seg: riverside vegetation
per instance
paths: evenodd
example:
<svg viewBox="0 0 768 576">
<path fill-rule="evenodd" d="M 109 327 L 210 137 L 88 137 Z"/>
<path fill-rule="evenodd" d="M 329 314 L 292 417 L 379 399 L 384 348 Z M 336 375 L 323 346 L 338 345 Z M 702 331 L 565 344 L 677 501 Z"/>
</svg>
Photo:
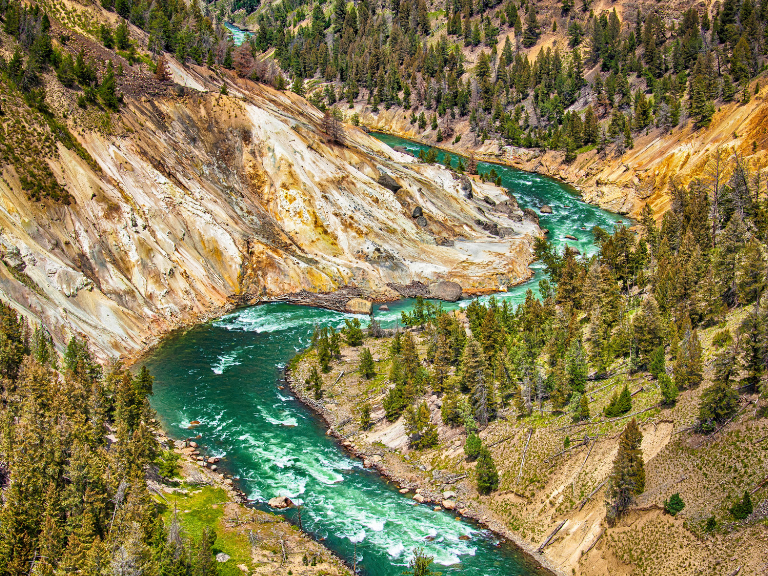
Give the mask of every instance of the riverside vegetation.
<svg viewBox="0 0 768 576">
<path fill-rule="evenodd" d="M 362 340 L 356 320 L 338 332 L 318 327 L 311 348 L 292 363 L 295 387 L 310 386 L 332 427 L 388 475 L 440 502 L 440 490 L 457 492 L 448 506 L 485 520 L 496 529 L 538 544 L 563 519 L 565 528 L 547 545 L 546 556 L 580 573 L 596 574 L 630 567 L 640 574 L 682 574 L 717 561 L 715 573 L 729 574 L 736 569 L 758 570 L 765 549 L 766 469 L 768 321 L 765 298 L 768 200 L 756 176 L 734 161 L 712 197 L 705 182 L 675 189 L 672 206 L 659 227 L 646 207 L 638 235 L 620 225 L 611 233 L 595 227 L 596 256 L 584 259 L 568 247 L 560 254 L 545 240 L 538 241 L 537 254 L 547 270 L 537 299 L 530 290 L 516 310 L 505 301 L 472 302 L 460 312 L 446 312 L 429 302 L 417 301 L 412 311 L 402 313 L 403 331 L 387 335 L 373 318 Z"/>
</svg>

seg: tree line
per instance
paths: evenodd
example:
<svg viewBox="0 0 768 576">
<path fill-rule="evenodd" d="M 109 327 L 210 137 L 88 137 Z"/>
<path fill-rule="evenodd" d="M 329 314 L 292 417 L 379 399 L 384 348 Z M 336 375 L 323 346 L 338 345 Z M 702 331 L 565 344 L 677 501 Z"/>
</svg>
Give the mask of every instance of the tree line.
<svg viewBox="0 0 768 576">
<path fill-rule="evenodd" d="M 198 542 L 185 537 L 175 516 L 167 526 L 160 517 L 160 507 L 147 490 L 146 473 L 164 458 L 154 434 L 154 415 L 147 398 L 152 394 L 153 378 L 145 367 L 135 374 L 116 361 L 104 367 L 94 360 L 86 342 L 73 336 L 62 356 L 57 353 L 47 332 L 41 327 L 32 328 L 7 305 L 0 302 L 0 480 L 4 495 L 0 515 L 0 575 L 105 574 L 138 574 L 216 576 L 220 571 L 212 553 L 216 534 L 208 528 Z"/>
</svg>

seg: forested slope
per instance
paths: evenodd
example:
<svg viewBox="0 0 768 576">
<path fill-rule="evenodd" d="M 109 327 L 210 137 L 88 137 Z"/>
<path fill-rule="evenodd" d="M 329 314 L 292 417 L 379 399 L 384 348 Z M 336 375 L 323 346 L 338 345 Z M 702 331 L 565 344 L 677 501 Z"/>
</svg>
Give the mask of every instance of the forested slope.
<svg viewBox="0 0 768 576">
<path fill-rule="evenodd" d="M 234 65 L 244 74 L 256 74 L 280 83 L 286 80 L 254 61 L 276 61 L 291 80 L 291 87 L 322 107 L 335 107 L 355 122 L 440 146 L 492 155 L 518 166 L 562 177 L 582 189 L 590 200 L 636 216 L 649 197 L 659 217 L 668 207 L 670 180 L 677 175 L 686 181 L 703 175 L 703 166 L 716 148 L 751 159 L 756 168 L 766 166 L 763 96 L 759 94 L 765 62 L 768 4 L 751 0 L 701 3 L 528 1 L 362 2 L 357 4 L 300 2 L 233 3 L 231 17 L 255 32 L 248 45 L 254 58 L 239 58 Z M 216 3 L 227 14 L 229 4 Z"/>
<path fill-rule="evenodd" d="M 593 229 L 598 255 L 588 259 L 567 248 L 561 255 L 542 239 L 536 249 L 549 277 L 540 283 L 540 299 L 530 291 L 517 309 L 505 302 L 472 303 L 455 315 L 425 302 L 402 316 L 402 324 L 412 330 L 385 336 L 374 320 L 366 333 L 352 321 L 341 333 L 320 329 L 311 348 L 290 365 L 294 388 L 325 415 L 333 430 L 372 465 L 394 478 L 420 502 L 433 502 L 484 522 L 568 572 L 583 574 L 705 574 L 761 573 L 765 563 L 768 472 L 765 455 L 768 426 L 768 315 L 766 311 L 766 195 L 750 184 L 737 185 L 732 179 L 712 201 L 700 184 L 674 189 L 672 207 L 657 227 L 649 207 L 644 208 L 639 237 L 622 226 L 612 232 Z M 755 182 L 736 165 L 723 165 L 743 182 Z"/>
</svg>

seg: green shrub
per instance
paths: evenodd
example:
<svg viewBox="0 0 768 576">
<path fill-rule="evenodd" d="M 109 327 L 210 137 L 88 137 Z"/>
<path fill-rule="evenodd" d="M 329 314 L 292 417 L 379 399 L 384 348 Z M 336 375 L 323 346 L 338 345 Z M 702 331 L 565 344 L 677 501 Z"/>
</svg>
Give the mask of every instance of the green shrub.
<svg viewBox="0 0 768 576">
<path fill-rule="evenodd" d="M 671 515 L 674 516 L 678 513 L 684 509 L 685 505 L 679 493 L 674 493 L 669 499 L 664 501 L 664 510 Z"/>
<path fill-rule="evenodd" d="M 744 493 L 743 498 L 735 503 L 729 510 L 734 519 L 741 520 L 745 519 L 751 515 L 753 511 L 753 506 L 749 492 L 745 490 Z"/>
</svg>

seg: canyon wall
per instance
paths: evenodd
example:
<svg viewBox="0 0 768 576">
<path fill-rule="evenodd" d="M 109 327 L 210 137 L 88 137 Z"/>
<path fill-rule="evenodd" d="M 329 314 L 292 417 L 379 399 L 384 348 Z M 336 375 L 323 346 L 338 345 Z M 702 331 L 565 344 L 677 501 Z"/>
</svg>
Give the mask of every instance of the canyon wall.
<svg viewBox="0 0 768 576">
<path fill-rule="evenodd" d="M 62 348 L 73 334 L 86 335 L 102 357 L 134 354 L 173 329 L 199 322 L 238 304 L 266 301 L 301 290 L 317 292 L 355 285 L 369 298 L 392 298 L 397 295 L 386 284 L 444 279 L 457 281 L 466 292 L 497 291 L 527 278 L 537 224 L 525 218 L 513 200 L 498 212 L 483 197 L 499 203 L 509 199 L 501 188 L 474 181 L 474 199 L 465 198 L 459 177 L 442 168 L 420 163 L 387 147 L 357 128 L 344 127 L 344 144 L 330 142 L 322 130 L 322 114 L 298 96 L 232 77 L 219 77 L 205 69 L 183 68 L 174 63 L 169 67 L 176 85 L 139 78 L 148 84 L 131 97 L 131 85 L 125 84 L 126 104 L 103 125 L 103 115 L 77 109 L 54 79 L 48 79 L 50 100 L 69 113 L 70 128 L 88 154 L 58 145 L 58 154 L 47 163 L 72 200 L 68 205 L 48 199 L 30 200 L 14 167 L 6 166 L 0 186 L 1 297 L 34 322 L 42 321 Z M 228 95 L 218 93 L 222 83 L 228 83 Z M 414 218 L 416 207 L 424 217 Z"/>
</svg>

